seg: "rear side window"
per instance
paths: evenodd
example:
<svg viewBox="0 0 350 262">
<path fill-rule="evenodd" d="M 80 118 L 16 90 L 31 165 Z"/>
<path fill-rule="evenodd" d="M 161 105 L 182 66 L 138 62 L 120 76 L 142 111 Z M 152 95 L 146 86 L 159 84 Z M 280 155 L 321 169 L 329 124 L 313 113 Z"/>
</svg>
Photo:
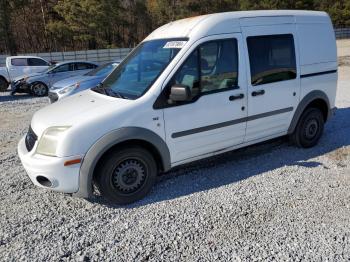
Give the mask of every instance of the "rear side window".
<svg viewBox="0 0 350 262">
<path fill-rule="evenodd" d="M 11 65 L 16 66 L 26 66 L 28 65 L 27 60 L 26 58 L 15 58 L 11 59 Z"/>
<path fill-rule="evenodd" d="M 286 80 L 295 79 L 297 74 L 296 65 L 294 41 L 292 34 L 285 34 L 281 35 L 257 36 L 247 37 L 251 76 L 251 84 L 254 86 Z"/>
<path fill-rule="evenodd" d="M 84 63 L 76 63 L 75 66 L 75 70 L 85 70 L 92 69 L 96 68 L 96 66 L 92 64 Z"/>
<path fill-rule="evenodd" d="M 28 61 L 28 65 L 31 66 L 48 66 L 48 63 L 45 61 L 41 59 L 37 58 L 29 58 Z"/>
</svg>

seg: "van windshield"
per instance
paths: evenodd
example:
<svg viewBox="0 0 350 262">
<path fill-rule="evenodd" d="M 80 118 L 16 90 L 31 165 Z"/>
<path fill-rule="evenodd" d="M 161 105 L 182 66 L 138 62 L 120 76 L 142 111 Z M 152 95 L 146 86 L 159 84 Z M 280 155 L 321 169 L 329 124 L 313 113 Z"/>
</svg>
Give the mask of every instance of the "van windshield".
<svg viewBox="0 0 350 262">
<path fill-rule="evenodd" d="M 92 90 L 106 95 L 130 99 L 135 99 L 143 95 L 154 82 L 179 51 L 186 42 L 184 39 L 162 39 L 158 40 L 154 40 L 141 43 L 103 82 L 102 84 Z"/>
</svg>

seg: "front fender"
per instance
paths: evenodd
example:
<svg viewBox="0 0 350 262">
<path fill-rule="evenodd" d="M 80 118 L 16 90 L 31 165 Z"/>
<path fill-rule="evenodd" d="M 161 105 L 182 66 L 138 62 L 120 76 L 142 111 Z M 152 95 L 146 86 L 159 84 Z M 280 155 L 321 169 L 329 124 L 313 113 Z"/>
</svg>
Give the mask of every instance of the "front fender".
<svg viewBox="0 0 350 262">
<path fill-rule="evenodd" d="M 79 180 L 79 189 L 76 193 L 72 194 L 77 197 L 88 198 L 92 196 L 93 194 L 92 182 L 93 178 L 93 173 L 97 163 L 104 153 L 114 146 L 122 142 L 130 140 L 142 140 L 147 142 L 153 145 L 158 151 L 161 157 L 163 166 L 165 171 L 169 170 L 171 166 L 170 157 L 170 153 L 168 148 L 164 140 L 159 136 L 155 133 L 151 131 L 144 128 L 134 127 L 125 127 L 110 132 L 102 137 L 93 144 L 90 148 L 86 154 L 84 158 L 80 169 Z"/>
</svg>

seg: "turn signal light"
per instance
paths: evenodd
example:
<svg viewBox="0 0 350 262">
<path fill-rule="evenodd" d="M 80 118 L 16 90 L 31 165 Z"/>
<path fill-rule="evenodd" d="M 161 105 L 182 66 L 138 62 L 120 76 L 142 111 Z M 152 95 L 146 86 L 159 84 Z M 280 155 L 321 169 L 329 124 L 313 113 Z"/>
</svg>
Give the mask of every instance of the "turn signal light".
<svg viewBox="0 0 350 262">
<path fill-rule="evenodd" d="M 66 161 L 64 162 L 64 166 L 68 166 L 76 164 L 81 163 L 82 159 L 80 157 L 79 159 L 75 159 Z"/>
</svg>

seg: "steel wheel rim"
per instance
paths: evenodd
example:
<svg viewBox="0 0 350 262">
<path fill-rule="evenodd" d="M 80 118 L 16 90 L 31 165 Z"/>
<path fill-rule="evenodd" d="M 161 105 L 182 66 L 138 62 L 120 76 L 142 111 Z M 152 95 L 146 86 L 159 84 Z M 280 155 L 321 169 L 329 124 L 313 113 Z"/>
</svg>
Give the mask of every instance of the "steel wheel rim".
<svg viewBox="0 0 350 262">
<path fill-rule="evenodd" d="M 311 140 L 315 138 L 318 132 L 319 128 L 319 124 L 317 120 L 316 119 L 312 119 L 306 123 L 305 130 L 305 135 L 306 139 Z"/>
<path fill-rule="evenodd" d="M 143 185 L 146 179 L 147 173 L 146 165 L 142 160 L 138 159 L 127 159 L 122 161 L 117 165 L 112 174 L 111 178 L 111 182 L 114 188 L 118 191 L 123 194 L 131 194 L 139 190 Z"/>
</svg>

